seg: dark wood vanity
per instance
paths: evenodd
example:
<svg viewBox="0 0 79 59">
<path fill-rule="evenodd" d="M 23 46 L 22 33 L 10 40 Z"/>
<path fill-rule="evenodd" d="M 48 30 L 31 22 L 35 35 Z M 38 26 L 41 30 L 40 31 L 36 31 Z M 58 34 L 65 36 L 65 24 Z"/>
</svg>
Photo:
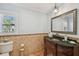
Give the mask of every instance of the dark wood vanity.
<svg viewBox="0 0 79 59">
<path fill-rule="evenodd" d="M 55 33 L 57 34 L 50 38 L 47 36 L 51 36 L 49 35 L 44 37 L 44 55 L 47 56 L 79 56 L 79 43 L 75 40 L 73 40 L 68 37 L 64 36 L 65 37 L 57 35 L 58 33 L 69 34 L 76 34 L 77 32 L 77 9 L 73 9 L 73 10 L 67 12 L 55 17 L 51 18 L 51 32 Z M 64 39 L 67 38 L 67 40 Z M 72 23 L 72 27 L 71 25 Z"/>
<path fill-rule="evenodd" d="M 60 41 L 54 40 L 52 40 L 56 38 L 50 38 L 46 36 L 44 39 L 44 46 L 45 44 L 44 49 L 44 55 L 47 56 L 79 56 L 79 44 L 70 44 Z M 59 39 L 60 39 L 60 38 L 59 37 Z"/>
</svg>

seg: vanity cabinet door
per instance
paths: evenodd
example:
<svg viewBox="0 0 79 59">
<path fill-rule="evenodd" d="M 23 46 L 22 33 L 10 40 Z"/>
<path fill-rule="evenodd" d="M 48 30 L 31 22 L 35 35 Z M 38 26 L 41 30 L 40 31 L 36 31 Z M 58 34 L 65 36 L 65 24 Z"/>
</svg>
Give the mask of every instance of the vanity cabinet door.
<svg viewBox="0 0 79 59">
<path fill-rule="evenodd" d="M 69 47 L 65 46 L 57 45 L 57 55 L 60 56 L 73 56 L 73 47 Z"/>
<path fill-rule="evenodd" d="M 54 49 L 52 49 L 52 48 L 48 46 L 47 49 L 47 56 L 54 56 L 55 52 L 54 54 Z"/>
<path fill-rule="evenodd" d="M 46 51 L 45 51 L 47 56 L 55 56 L 56 55 L 56 51 L 55 44 L 49 41 L 46 41 Z"/>
</svg>

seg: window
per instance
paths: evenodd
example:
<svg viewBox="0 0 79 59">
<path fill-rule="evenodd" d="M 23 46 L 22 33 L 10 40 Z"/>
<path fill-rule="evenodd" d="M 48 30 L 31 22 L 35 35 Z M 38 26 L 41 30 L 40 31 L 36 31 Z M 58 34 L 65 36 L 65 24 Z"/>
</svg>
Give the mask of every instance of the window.
<svg viewBox="0 0 79 59">
<path fill-rule="evenodd" d="M 12 32 L 10 33 L 15 32 L 15 17 L 11 15 L 8 15 L 0 14 L 0 33 L 8 33 Z"/>
</svg>

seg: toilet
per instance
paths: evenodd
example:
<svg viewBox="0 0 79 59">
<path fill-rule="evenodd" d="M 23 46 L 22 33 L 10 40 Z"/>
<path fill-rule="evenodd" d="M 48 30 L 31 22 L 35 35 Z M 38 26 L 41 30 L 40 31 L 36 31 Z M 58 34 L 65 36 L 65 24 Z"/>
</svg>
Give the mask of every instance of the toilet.
<svg viewBox="0 0 79 59">
<path fill-rule="evenodd" d="M 9 54 L 13 49 L 13 41 L 8 41 L 6 42 L 0 42 L 0 56 L 9 56 Z"/>
<path fill-rule="evenodd" d="M 0 56 L 9 56 L 9 53 L 2 53 L 4 54 L 0 54 Z"/>
</svg>

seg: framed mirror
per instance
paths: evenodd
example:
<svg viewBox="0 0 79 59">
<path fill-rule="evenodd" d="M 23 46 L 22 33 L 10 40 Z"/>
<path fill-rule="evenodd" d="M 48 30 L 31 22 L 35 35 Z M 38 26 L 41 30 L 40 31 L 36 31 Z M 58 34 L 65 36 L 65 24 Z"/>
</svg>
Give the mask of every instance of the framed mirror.
<svg viewBox="0 0 79 59">
<path fill-rule="evenodd" d="M 62 33 L 72 34 L 76 34 L 77 30 L 77 9 L 76 9 L 69 11 L 58 16 L 51 18 L 51 32 Z"/>
</svg>

